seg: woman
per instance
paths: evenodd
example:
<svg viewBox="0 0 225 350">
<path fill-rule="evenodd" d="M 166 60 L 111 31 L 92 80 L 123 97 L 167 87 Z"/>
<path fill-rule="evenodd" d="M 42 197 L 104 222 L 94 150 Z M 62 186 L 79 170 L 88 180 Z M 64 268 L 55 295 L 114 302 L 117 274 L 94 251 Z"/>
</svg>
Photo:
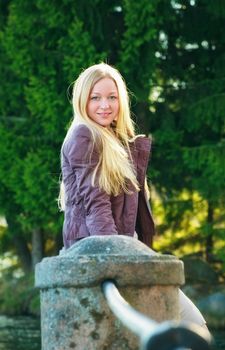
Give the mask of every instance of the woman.
<svg viewBox="0 0 225 350">
<path fill-rule="evenodd" d="M 155 230 L 148 199 L 146 182 L 145 178 L 151 145 L 151 140 L 143 135 L 135 135 L 134 126 L 130 114 L 129 99 L 125 83 L 119 72 L 114 68 L 106 64 L 102 63 L 90 67 L 81 73 L 74 85 L 73 94 L 73 100 L 74 118 L 63 143 L 61 153 L 62 178 L 61 191 L 61 205 L 65 212 L 63 230 L 64 248 L 68 248 L 82 238 L 92 235 L 116 235 L 121 234 L 133 237 L 137 235 L 138 239 L 149 246 L 153 245 L 152 240 Z M 180 291 L 181 319 L 186 321 L 193 322 L 205 327 L 205 321 L 199 311 L 189 299 Z"/>
<path fill-rule="evenodd" d="M 63 232 L 64 244 L 67 249 L 78 239 L 91 235 L 125 234 L 133 237 L 135 229 L 139 239 L 148 245 L 151 245 L 154 226 L 144 188 L 145 178 L 151 141 L 147 138 L 142 136 L 135 136 L 134 127 L 130 115 L 128 95 L 124 81 L 118 71 L 104 63 L 90 67 L 81 74 L 74 86 L 73 97 L 74 119 L 62 146 L 62 167 L 63 183 L 65 187 L 65 218 Z"/>
</svg>

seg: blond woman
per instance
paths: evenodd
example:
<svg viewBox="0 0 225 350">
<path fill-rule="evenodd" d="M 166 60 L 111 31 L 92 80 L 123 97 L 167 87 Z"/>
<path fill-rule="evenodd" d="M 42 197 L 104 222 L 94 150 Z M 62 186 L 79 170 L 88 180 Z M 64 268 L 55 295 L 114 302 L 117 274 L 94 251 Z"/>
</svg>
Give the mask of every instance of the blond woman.
<svg viewBox="0 0 225 350">
<path fill-rule="evenodd" d="M 64 221 L 63 230 L 64 250 L 83 238 L 94 235 L 125 235 L 137 238 L 151 248 L 155 228 L 148 200 L 145 177 L 151 148 L 151 140 L 143 135 L 136 135 L 130 113 L 128 92 L 124 81 L 117 69 L 103 63 L 92 66 L 82 72 L 74 84 L 72 101 L 74 113 L 74 117 L 62 146 L 61 155 L 62 180 L 60 197 L 61 205 L 64 211 Z M 180 309 L 181 319 L 198 324 L 205 327 L 205 321 L 200 312 L 190 300 L 180 291 Z"/>
</svg>

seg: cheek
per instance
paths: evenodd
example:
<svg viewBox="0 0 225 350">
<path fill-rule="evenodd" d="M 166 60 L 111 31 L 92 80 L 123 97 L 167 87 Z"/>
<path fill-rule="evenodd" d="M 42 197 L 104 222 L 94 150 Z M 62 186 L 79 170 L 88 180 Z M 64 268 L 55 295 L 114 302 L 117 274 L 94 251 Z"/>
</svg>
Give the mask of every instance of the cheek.
<svg viewBox="0 0 225 350">
<path fill-rule="evenodd" d="M 93 112 L 95 108 L 94 104 L 90 102 L 87 104 L 87 106 L 86 111 L 87 109 L 87 114 L 89 114 Z"/>
</svg>

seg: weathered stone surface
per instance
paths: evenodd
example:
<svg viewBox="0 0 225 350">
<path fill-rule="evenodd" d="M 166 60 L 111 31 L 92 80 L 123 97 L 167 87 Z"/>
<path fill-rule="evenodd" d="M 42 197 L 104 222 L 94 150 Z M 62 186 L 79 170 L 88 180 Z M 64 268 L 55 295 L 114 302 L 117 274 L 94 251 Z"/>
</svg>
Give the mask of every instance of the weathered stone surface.
<svg viewBox="0 0 225 350">
<path fill-rule="evenodd" d="M 106 279 L 114 279 L 122 296 L 135 308 L 141 312 L 159 322 L 169 319 L 178 319 L 179 308 L 178 301 L 178 287 L 184 282 L 183 263 L 173 256 L 157 254 L 140 242 L 126 236 L 93 236 L 80 241 L 60 256 L 45 259 L 36 266 L 36 286 L 41 289 L 42 348 L 42 350 L 62 350 L 66 349 L 91 350 L 101 350 L 105 349 L 112 350 L 124 349 L 129 350 L 138 348 L 138 339 L 127 330 L 113 315 L 107 304 L 101 289 L 101 282 Z"/>
<path fill-rule="evenodd" d="M 211 327 L 224 329 L 225 325 L 225 290 L 210 295 L 204 298 L 199 300 L 198 305 L 199 307 L 203 312 L 208 324 L 210 324 Z"/>
<path fill-rule="evenodd" d="M 203 258 L 192 256 L 193 257 L 185 256 L 182 259 L 182 260 L 184 264 L 185 276 L 187 282 L 190 283 L 200 283 L 213 284 L 218 283 L 218 273 L 210 266 L 211 265 L 202 259 Z"/>
<path fill-rule="evenodd" d="M 180 285 L 184 283 L 183 266 L 181 261 L 171 255 L 159 255 L 139 241 L 129 237 L 120 235 L 121 236 L 94 236 L 83 239 L 77 243 L 63 254 L 58 256 L 43 259 L 41 263 L 36 265 L 36 286 L 40 288 L 47 288 L 60 286 L 71 287 L 78 286 L 80 287 L 98 285 L 105 279 L 116 279 L 118 285 L 141 285 L 158 284 L 167 285 L 168 283 Z"/>
<path fill-rule="evenodd" d="M 39 320 L 31 317 L 25 316 L 8 316 L 0 315 L 0 350 L 10 350 L 15 349 L 22 350 L 20 349 L 33 350 L 40 350 L 40 325 Z"/>
</svg>

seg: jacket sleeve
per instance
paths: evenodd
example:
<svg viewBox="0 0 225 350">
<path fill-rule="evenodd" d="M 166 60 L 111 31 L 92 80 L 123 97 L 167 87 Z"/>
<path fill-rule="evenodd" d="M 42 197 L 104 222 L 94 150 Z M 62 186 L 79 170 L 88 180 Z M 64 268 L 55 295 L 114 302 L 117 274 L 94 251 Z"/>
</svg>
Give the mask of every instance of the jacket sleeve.
<svg viewBox="0 0 225 350">
<path fill-rule="evenodd" d="M 99 154 L 94 144 L 90 130 L 85 126 L 78 126 L 75 130 L 72 136 L 65 146 L 64 153 L 76 177 L 76 197 L 83 202 L 86 220 L 86 225 L 91 236 L 92 235 L 107 235 L 118 234 L 112 214 L 110 196 L 97 185 L 97 180 L 95 186 L 92 186 L 92 177 L 93 171 L 98 163 L 99 159 Z"/>
<path fill-rule="evenodd" d="M 153 219 L 149 202 L 146 196 L 145 190 L 143 188 L 139 193 L 138 207 L 136 225 L 136 231 L 138 235 L 138 239 L 144 243 L 148 246 L 152 247 L 153 243 L 153 237 L 155 233 L 155 225 Z"/>
<path fill-rule="evenodd" d="M 148 201 L 145 185 L 146 172 L 149 159 L 149 156 L 151 148 L 151 139 L 140 137 L 142 138 L 137 138 L 135 143 L 137 151 L 137 176 L 140 186 L 140 190 L 138 196 L 138 204 L 136 224 L 136 231 L 138 235 L 138 239 L 144 243 L 148 246 L 152 247 L 153 239 L 155 232 L 155 226 L 151 211 L 149 200 Z"/>
</svg>

